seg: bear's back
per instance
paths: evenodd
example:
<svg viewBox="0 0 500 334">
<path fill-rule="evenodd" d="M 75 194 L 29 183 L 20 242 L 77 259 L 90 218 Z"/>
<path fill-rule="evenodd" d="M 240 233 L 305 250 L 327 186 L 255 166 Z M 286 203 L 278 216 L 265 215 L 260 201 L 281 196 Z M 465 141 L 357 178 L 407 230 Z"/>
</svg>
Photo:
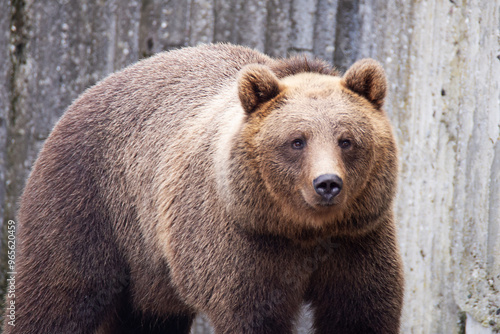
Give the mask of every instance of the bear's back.
<svg viewBox="0 0 500 334">
<path fill-rule="evenodd" d="M 258 52 L 245 47 L 222 44 L 214 44 L 161 53 L 111 75 L 89 89 L 71 105 L 56 125 L 46 142 L 34 166 L 23 195 L 20 213 L 21 225 L 37 225 L 37 217 L 48 209 L 34 209 L 39 206 L 47 207 L 47 198 L 52 198 L 52 208 L 69 215 L 84 206 L 87 213 L 93 211 L 87 206 L 94 205 L 99 206 L 98 215 L 106 215 L 103 219 L 116 224 L 129 225 L 132 220 L 154 221 L 159 204 L 157 198 L 169 202 L 167 194 L 158 194 L 166 183 L 172 182 L 170 188 L 174 192 L 178 178 L 192 161 L 201 158 L 199 154 L 194 156 L 189 154 L 203 144 L 203 137 L 209 137 L 203 124 L 195 119 L 199 116 L 206 119 L 208 114 L 218 112 L 206 107 L 224 88 L 236 83 L 237 72 L 248 63 L 273 63 L 272 59 Z M 146 234 L 153 233 L 148 226 L 141 226 Z M 137 202 L 138 197 L 149 200 Z M 21 226 L 36 231 L 35 227 Z M 196 142 L 185 136 L 192 135 Z"/>
</svg>

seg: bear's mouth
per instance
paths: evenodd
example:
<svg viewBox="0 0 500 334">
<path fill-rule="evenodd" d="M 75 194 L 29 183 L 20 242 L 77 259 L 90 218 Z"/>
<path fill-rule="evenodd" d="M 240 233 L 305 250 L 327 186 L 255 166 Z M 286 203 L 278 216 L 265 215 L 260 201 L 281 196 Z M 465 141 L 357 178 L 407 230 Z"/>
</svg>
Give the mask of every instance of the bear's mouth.
<svg viewBox="0 0 500 334">
<path fill-rule="evenodd" d="M 319 203 L 318 204 L 319 207 L 331 207 L 337 204 L 335 202 L 335 197 L 334 199 L 333 197 L 329 199 L 321 199 Z"/>
<path fill-rule="evenodd" d="M 320 196 L 316 194 L 309 194 L 305 191 L 301 191 L 302 202 L 309 210 L 322 213 L 333 210 L 338 207 L 342 202 L 342 196 Z"/>
</svg>

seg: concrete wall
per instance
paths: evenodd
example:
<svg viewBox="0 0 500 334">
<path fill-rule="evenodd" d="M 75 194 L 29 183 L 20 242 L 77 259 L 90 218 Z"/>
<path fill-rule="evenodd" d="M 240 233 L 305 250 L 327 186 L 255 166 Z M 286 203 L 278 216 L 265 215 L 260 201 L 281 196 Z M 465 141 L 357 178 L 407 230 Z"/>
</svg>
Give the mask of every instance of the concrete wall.
<svg viewBox="0 0 500 334">
<path fill-rule="evenodd" d="M 401 178 L 396 209 L 400 227 L 400 237 L 407 278 L 407 289 L 402 333 L 489 333 L 500 328 L 500 129 L 500 0 L 395 0 L 381 1 L 359 0 L 179 0 L 166 2 L 159 0 L 36 0 L 0 0 L 0 156 L 0 219 L 4 222 L 15 217 L 16 203 L 37 153 L 55 122 L 65 109 L 82 91 L 110 73 L 156 52 L 201 43 L 224 41 L 248 45 L 276 57 L 300 52 L 320 56 L 344 70 L 358 58 L 372 57 L 384 64 L 389 80 L 389 98 L 386 107 L 393 121 L 401 150 Z M 197 333 L 209 332 L 200 321 Z"/>
</svg>

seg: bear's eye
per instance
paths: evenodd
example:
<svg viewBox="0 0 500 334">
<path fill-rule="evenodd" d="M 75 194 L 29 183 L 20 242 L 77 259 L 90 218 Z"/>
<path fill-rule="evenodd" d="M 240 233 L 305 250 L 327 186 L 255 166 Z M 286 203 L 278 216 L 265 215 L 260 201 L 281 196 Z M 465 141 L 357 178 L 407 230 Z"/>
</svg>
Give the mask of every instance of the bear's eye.
<svg viewBox="0 0 500 334">
<path fill-rule="evenodd" d="M 339 141 L 339 146 L 343 149 L 347 149 L 351 147 L 352 145 L 351 141 L 347 139 L 344 139 Z"/>
<path fill-rule="evenodd" d="M 303 149 L 305 146 L 305 141 L 302 139 L 296 139 L 292 141 L 291 145 L 293 149 L 298 149 L 296 150 Z"/>
</svg>

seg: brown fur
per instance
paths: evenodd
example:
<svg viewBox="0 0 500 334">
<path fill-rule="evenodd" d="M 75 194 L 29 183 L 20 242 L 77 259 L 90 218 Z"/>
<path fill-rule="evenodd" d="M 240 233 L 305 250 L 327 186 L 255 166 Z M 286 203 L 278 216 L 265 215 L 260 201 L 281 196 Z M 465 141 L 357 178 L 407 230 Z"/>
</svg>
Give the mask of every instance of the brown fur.
<svg viewBox="0 0 500 334">
<path fill-rule="evenodd" d="M 397 174 L 397 152 L 389 120 L 381 108 L 385 94 L 385 77 L 381 66 L 368 59 L 355 64 L 342 78 L 321 61 L 272 59 L 248 48 L 218 44 L 162 53 L 108 77 L 80 97 L 67 111 L 48 138 L 25 188 L 19 213 L 16 295 L 16 327 L 4 326 L 6 333 L 187 333 L 196 313 L 205 312 L 217 333 L 291 333 L 300 305 L 305 301 L 313 307 L 315 333 L 398 333 L 402 300 L 403 280 L 392 210 Z M 337 173 L 345 184 L 331 206 L 322 205 L 312 186 L 312 180 L 322 173 Z M 299 137 L 305 141 L 304 149 L 294 150 L 290 143 Z M 349 149 L 338 146 L 345 139 L 352 140 Z"/>
</svg>

